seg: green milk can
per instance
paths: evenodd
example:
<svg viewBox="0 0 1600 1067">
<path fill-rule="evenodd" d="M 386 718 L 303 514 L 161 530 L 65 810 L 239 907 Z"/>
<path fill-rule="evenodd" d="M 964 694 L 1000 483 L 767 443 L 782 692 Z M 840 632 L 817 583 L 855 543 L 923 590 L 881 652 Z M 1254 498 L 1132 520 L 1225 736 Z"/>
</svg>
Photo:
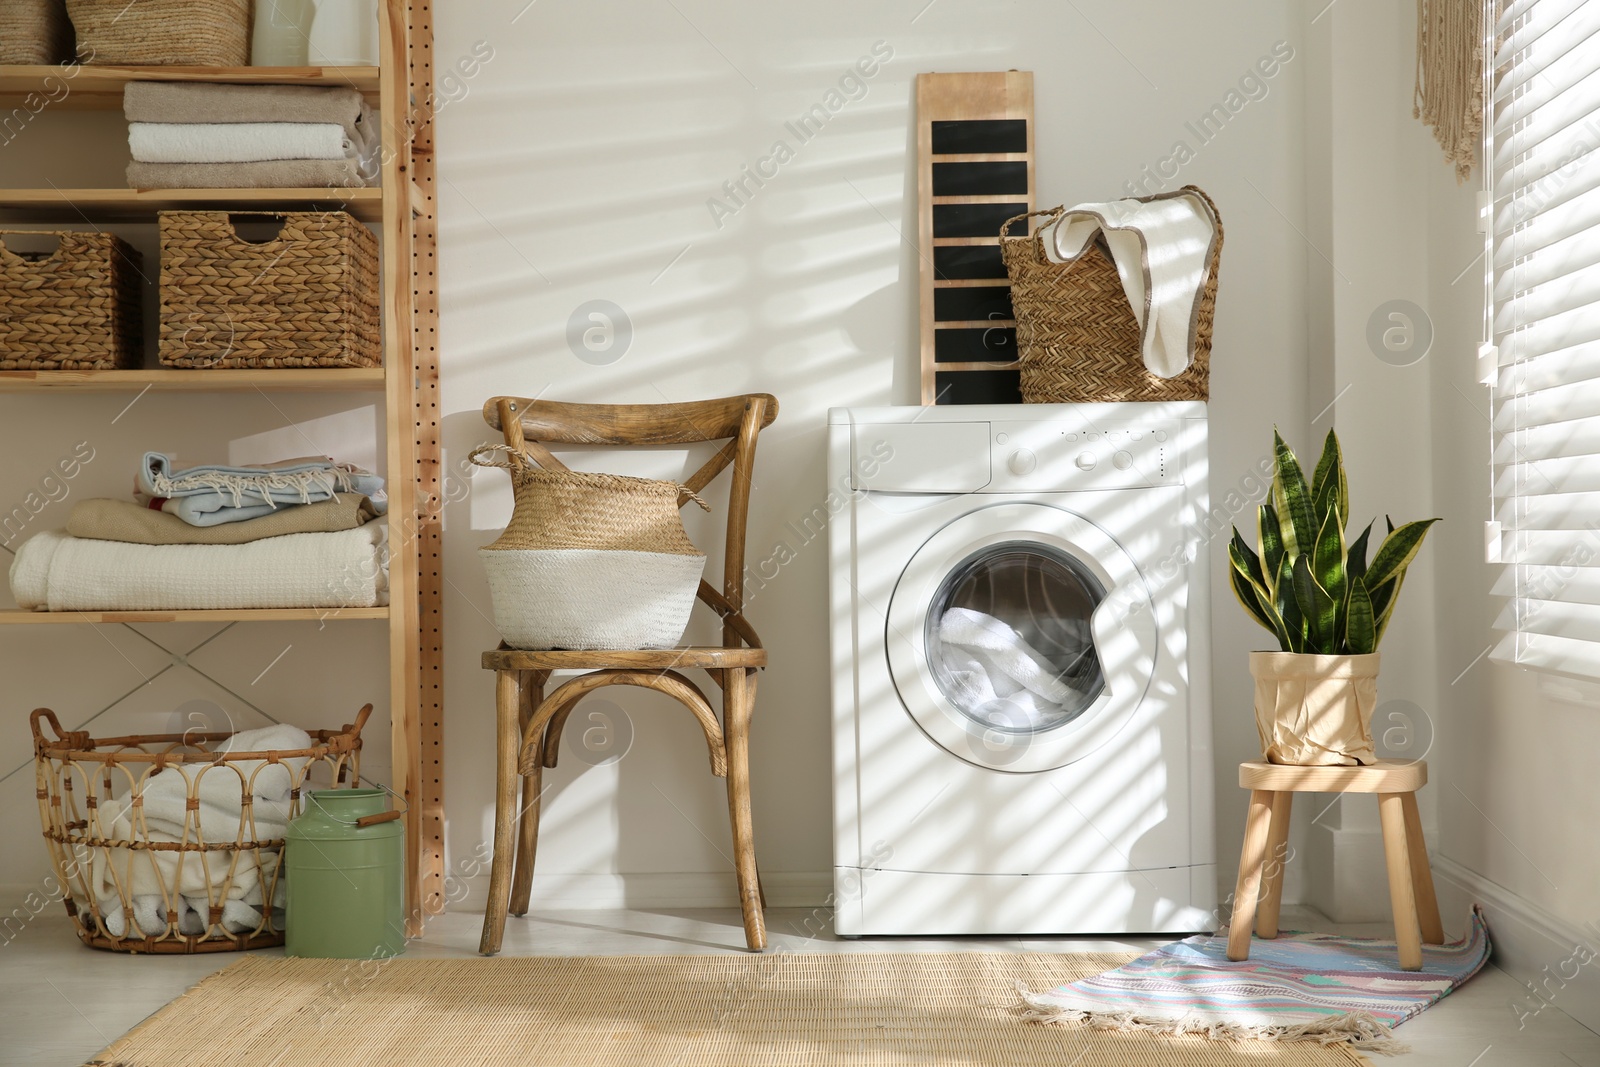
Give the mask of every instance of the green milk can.
<svg viewBox="0 0 1600 1067">
<path fill-rule="evenodd" d="M 381 789 L 348 788 L 308 791 L 302 812 L 287 827 L 285 853 L 287 900 L 285 951 L 291 957 L 366 959 L 395 956 L 404 951 L 404 832 L 399 811 L 388 810 L 388 793 Z"/>
</svg>

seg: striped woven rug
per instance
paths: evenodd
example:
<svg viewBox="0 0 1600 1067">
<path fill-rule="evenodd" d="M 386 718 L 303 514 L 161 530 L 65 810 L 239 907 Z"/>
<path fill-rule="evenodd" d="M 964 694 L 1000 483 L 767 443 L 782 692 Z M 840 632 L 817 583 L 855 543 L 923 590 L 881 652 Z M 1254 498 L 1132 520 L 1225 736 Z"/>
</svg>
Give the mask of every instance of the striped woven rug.
<svg viewBox="0 0 1600 1067">
<path fill-rule="evenodd" d="M 1441 999 L 1481 970 L 1490 953 L 1488 929 L 1481 913 L 1474 908 L 1468 937 L 1449 944 L 1423 947 L 1422 971 L 1400 971 L 1395 941 L 1288 932 L 1272 940 L 1252 939 L 1249 960 L 1236 962 L 1226 959 L 1226 934 L 1192 937 L 1163 947 L 1104 974 L 1084 978 L 1027 998 L 1037 1019 L 1122 1031 L 1134 1030 L 1172 1034 L 1193 1033 L 1284 1041 L 1345 1041 L 1368 1051 L 1394 1053 L 1406 1050 L 1393 1036 L 1393 1029 Z"/>
<path fill-rule="evenodd" d="M 1036 1025 L 1018 1015 L 1018 985 L 1038 989 L 1121 965 L 1127 956 L 978 953 L 888 954 L 860 953 L 552 958 L 395 959 L 384 963 L 249 957 L 201 982 L 92 1060 L 94 1067 L 345 1067 L 358 1063 L 399 1067 L 733 1067 L 810 1065 L 1060 1067 L 1220 1067 L 1243 1064 L 1330 1067 L 1366 1062 L 1343 1046 L 1177 1038 Z"/>
</svg>

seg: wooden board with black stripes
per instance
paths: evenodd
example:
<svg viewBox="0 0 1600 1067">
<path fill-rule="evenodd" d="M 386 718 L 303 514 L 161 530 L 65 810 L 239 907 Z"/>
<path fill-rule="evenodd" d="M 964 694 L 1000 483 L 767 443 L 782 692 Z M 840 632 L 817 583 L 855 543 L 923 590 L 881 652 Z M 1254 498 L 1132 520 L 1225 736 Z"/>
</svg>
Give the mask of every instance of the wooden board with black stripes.
<svg viewBox="0 0 1600 1067">
<path fill-rule="evenodd" d="M 917 76 L 917 166 L 920 267 L 921 401 L 925 404 L 1020 403 L 1015 330 L 1008 282 L 997 235 L 1005 219 L 1034 210 L 1033 74 L 1027 71 L 968 73 L 924 73 Z M 1010 232 L 1025 235 L 1028 226 L 1019 222 Z"/>
</svg>

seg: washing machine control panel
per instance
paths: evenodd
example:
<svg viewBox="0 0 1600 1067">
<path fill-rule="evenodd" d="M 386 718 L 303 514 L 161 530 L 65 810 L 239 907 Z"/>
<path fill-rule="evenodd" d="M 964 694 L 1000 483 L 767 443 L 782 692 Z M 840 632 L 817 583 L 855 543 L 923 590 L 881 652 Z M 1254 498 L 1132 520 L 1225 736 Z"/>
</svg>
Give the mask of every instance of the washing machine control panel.
<svg viewBox="0 0 1600 1067">
<path fill-rule="evenodd" d="M 890 493 L 937 494 L 1087 491 L 1183 484 L 1179 445 L 1185 424 L 1180 420 L 1096 421 L 1055 419 L 1028 422 L 1003 420 L 946 421 L 932 415 L 924 420 L 852 424 L 851 489 Z"/>
<path fill-rule="evenodd" d="M 1182 431 L 1181 423 L 1154 421 L 1093 426 L 1055 422 L 994 422 L 989 423 L 992 478 L 981 492 L 1040 492 L 1145 487 L 1183 482 L 1175 440 Z"/>
</svg>

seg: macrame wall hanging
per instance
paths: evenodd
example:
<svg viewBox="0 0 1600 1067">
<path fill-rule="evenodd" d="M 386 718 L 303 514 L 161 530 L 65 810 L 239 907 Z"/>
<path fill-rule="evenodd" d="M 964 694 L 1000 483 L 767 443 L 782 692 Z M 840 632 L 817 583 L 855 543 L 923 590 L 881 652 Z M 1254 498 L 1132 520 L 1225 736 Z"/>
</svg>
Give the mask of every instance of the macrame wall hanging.
<svg viewBox="0 0 1600 1067">
<path fill-rule="evenodd" d="M 1477 156 L 1482 128 L 1484 43 L 1484 0 L 1417 0 L 1417 56 L 1413 114 L 1432 129 L 1448 160 L 1455 166 L 1458 183 L 1467 180 Z M 1489 0 L 1497 9 L 1500 0 Z"/>
</svg>

